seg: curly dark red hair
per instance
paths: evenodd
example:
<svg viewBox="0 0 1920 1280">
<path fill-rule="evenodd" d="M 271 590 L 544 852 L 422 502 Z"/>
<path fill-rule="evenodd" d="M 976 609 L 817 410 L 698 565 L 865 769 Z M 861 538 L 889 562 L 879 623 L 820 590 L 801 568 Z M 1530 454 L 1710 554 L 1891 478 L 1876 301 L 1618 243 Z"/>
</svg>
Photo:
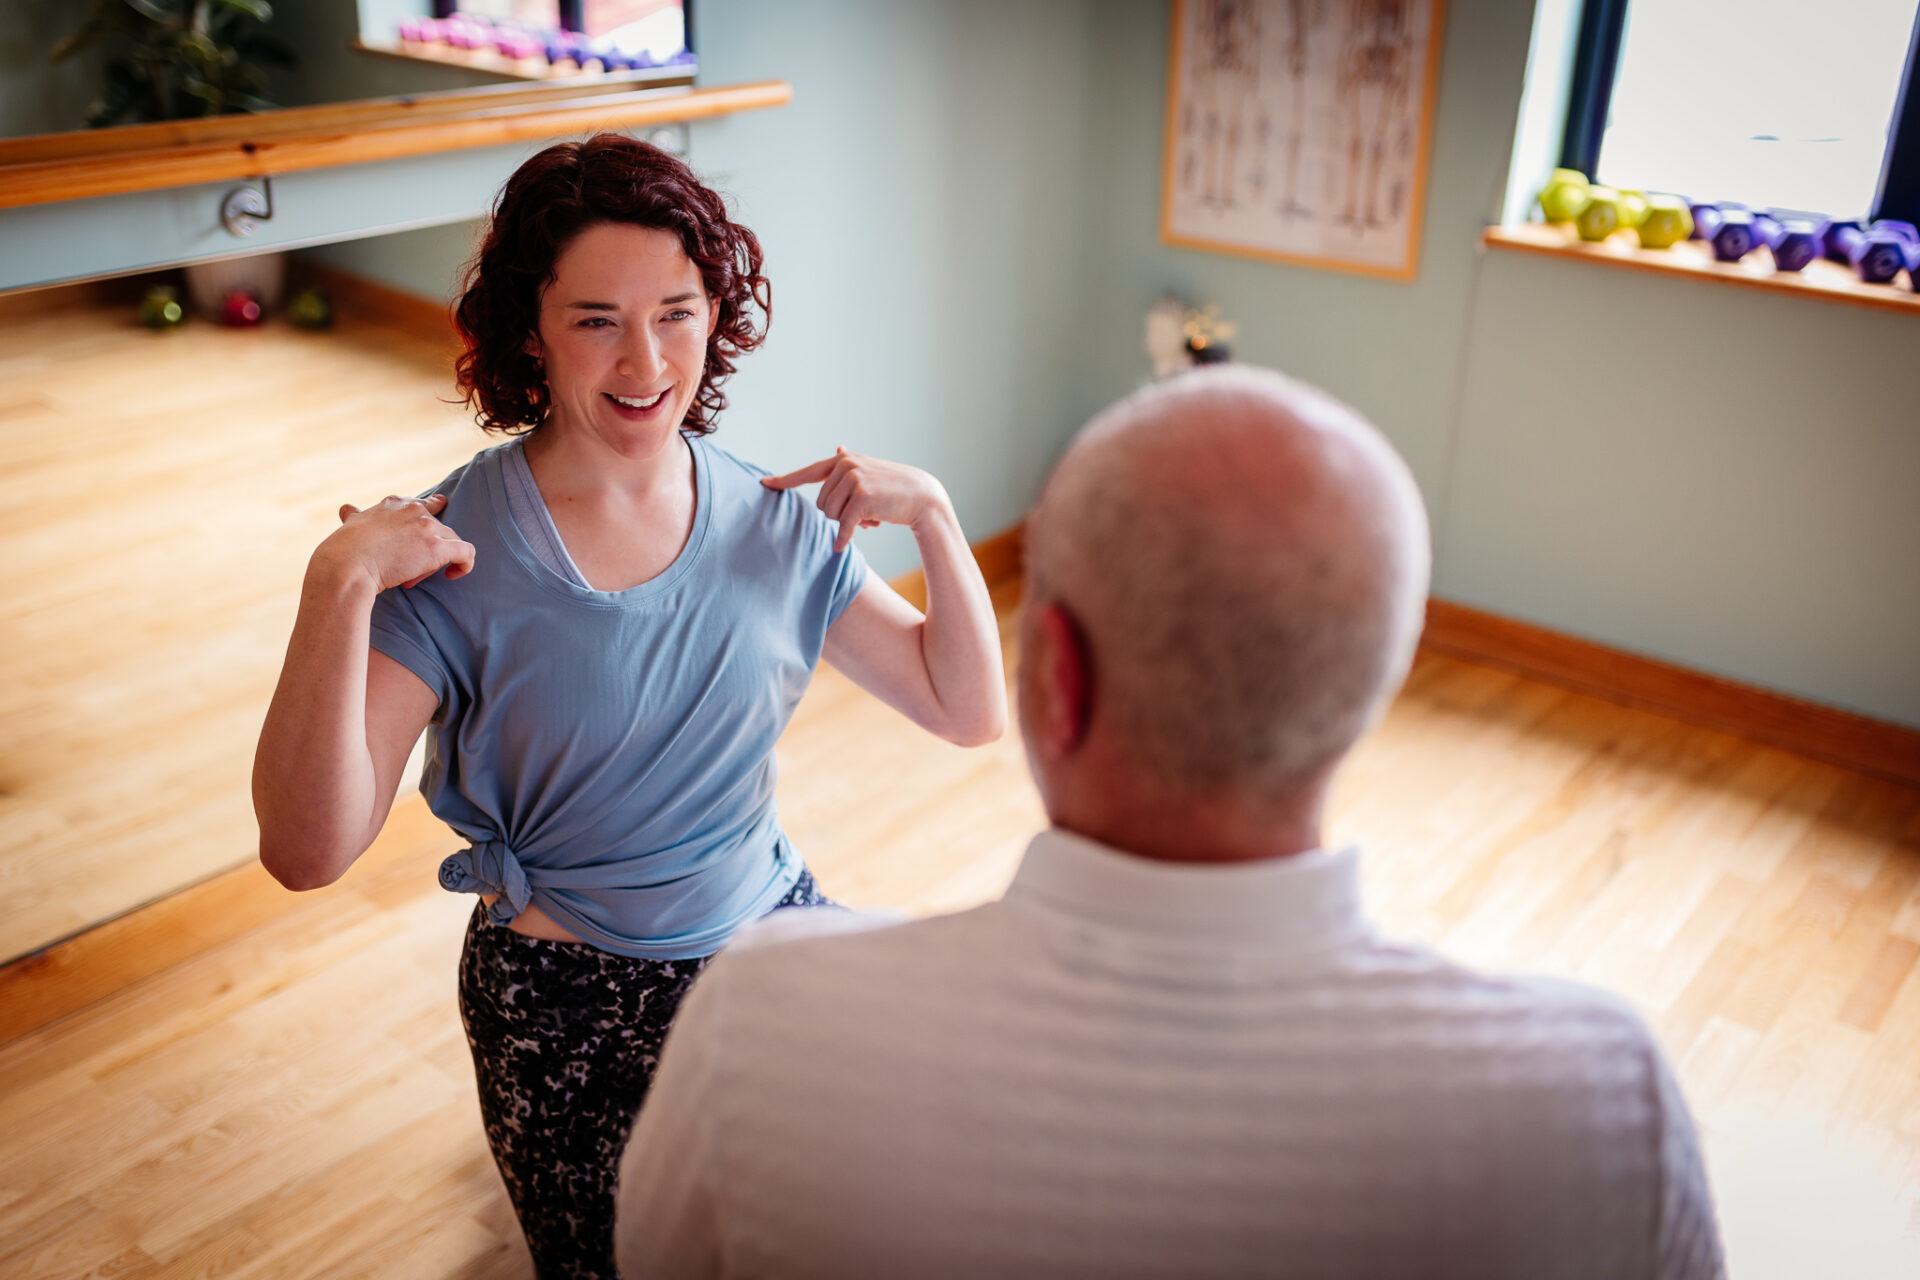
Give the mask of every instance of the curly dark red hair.
<svg viewBox="0 0 1920 1280">
<path fill-rule="evenodd" d="M 699 271 L 717 312 L 708 339 L 702 380 L 681 426 L 692 434 L 709 434 L 727 401 L 719 385 L 735 371 L 734 358 L 761 345 L 770 315 L 770 283 L 762 273 L 763 255 L 754 233 L 730 219 L 722 197 L 700 182 L 686 163 L 659 148 L 620 134 L 603 133 L 581 142 L 559 143 L 534 155 L 511 176 L 500 193 L 480 249 L 468 267 L 453 317 L 467 348 L 455 362 L 456 383 L 484 430 L 518 433 L 540 425 L 549 413 L 550 397 L 539 360 L 527 352 L 528 338 L 537 336 L 540 294 L 553 281 L 556 259 L 576 234 L 599 223 L 624 223 L 672 232 Z"/>
</svg>

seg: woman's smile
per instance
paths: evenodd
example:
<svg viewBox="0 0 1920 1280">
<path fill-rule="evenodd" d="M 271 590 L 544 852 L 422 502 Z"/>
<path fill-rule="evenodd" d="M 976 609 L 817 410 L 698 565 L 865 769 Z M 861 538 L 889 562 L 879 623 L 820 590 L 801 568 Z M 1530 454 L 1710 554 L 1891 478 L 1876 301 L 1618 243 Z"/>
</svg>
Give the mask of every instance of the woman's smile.
<svg viewBox="0 0 1920 1280">
<path fill-rule="evenodd" d="M 580 232 L 557 256 L 552 281 L 543 293 L 535 350 L 542 358 L 552 406 L 545 430 L 555 437 L 585 433 L 625 457 L 652 453 L 672 442 L 686 417 L 704 374 L 713 309 L 698 270 L 673 233 L 629 224 L 598 223 Z"/>
<path fill-rule="evenodd" d="M 603 397 L 612 404 L 618 415 L 633 421 L 648 421 L 659 416 L 662 410 L 669 407 L 668 400 L 671 387 L 649 395 L 641 396 L 623 396 L 603 392 Z"/>
</svg>

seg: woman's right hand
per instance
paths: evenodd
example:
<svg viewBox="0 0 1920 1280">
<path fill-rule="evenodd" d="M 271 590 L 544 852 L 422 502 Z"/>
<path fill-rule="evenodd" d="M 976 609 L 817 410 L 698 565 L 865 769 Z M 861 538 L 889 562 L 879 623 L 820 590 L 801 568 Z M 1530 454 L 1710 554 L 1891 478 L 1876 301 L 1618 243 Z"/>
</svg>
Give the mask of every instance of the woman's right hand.
<svg viewBox="0 0 1920 1280">
<path fill-rule="evenodd" d="M 444 567 L 449 580 L 465 575 L 473 566 L 476 549 L 437 519 L 447 503 L 445 494 L 434 494 L 424 500 L 391 496 L 364 510 L 346 503 L 338 510 L 342 525 L 322 543 L 313 556 L 313 564 L 348 574 L 364 574 L 378 592 L 395 586 L 413 587 Z"/>
</svg>

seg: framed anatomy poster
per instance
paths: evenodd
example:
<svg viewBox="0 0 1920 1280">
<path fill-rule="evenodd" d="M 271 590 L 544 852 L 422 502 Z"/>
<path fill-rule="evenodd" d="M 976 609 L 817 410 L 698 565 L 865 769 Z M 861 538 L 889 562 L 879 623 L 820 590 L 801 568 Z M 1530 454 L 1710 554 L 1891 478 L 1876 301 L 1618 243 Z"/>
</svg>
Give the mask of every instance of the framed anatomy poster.
<svg viewBox="0 0 1920 1280">
<path fill-rule="evenodd" d="M 1407 280 L 1416 275 L 1444 0 L 1174 0 L 1162 193 L 1162 238 L 1171 243 Z"/>
</svg>

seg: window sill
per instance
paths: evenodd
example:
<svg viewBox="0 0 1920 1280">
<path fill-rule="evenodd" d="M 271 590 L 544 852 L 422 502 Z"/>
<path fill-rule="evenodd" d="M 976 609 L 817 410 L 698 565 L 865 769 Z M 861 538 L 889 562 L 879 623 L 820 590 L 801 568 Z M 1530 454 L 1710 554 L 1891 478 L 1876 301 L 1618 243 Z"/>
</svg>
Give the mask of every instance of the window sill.
<svg viewBox="0 0 1920 1280">
<path fill-rule="evenodd" d="M 1799 273 L 1776 272 L 1769 253 L 1760 248 L 1735 265 L 1717 262 L 1704 242 L 1690 241 L 1666 250 L 1642 249 L 1631 232 L 1622 232 L 1602 243 L 1583 242 L 1570 227 L 1532 223 L 1515 226 L 1486 228 L 1481 237 L 1485 248 L 1539 254 L 1685 278 L 1920 315 L 1920 296 L 1905 284 L 1867 285 L 1848 268 L 1828 261 L 1816 261 Z"/>
</svg>

